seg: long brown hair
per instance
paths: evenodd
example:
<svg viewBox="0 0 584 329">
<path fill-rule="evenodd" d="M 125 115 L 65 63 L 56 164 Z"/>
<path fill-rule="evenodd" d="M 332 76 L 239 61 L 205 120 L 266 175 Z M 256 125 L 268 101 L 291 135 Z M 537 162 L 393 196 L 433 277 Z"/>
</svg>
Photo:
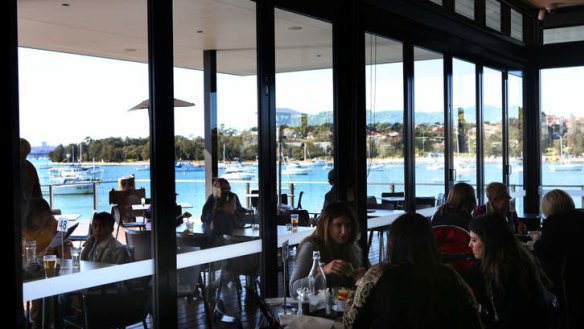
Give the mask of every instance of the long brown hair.
<svg viewBox="0 0 584 329">
<path fill-rule="evenodd" d="M 447 197 L 443 205 L 438 210 L 440 215 L 444 215 L 454 213 L 463 213 L 470 216 L 471 212 L 474 210 L 477 205 L 475 193 L 474 189 L 471 185 L 461 182 L 454 185 L 449 192 Z"/>
</svg>

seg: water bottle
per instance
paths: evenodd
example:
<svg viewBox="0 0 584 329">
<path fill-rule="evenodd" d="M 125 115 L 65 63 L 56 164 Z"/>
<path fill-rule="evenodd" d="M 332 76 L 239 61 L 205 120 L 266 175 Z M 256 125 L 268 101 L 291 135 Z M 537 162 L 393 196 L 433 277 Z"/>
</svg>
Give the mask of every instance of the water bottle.
<svg viewBox="0 0 584 329">
<path fill-rule="evenodd" d="M 327 290 L 326 276 L 322 268 L 322 264 L 320 261 L 320 251 L 313 251 L 313 264 L 308 276 L 309 287 L 310 295 L 310 312 L 314 312 L 320 309 L 326 308 L 327 300 L 326 294 Z"/>
</svg>

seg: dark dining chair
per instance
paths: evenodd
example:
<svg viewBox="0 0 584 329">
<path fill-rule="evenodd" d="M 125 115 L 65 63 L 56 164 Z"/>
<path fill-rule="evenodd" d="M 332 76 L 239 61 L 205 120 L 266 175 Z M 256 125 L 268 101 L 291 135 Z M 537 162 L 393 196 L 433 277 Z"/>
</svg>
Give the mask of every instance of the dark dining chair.
<svg viewBox="0 0 584 329">
<path fill-rule="evenodd" d="M 142 323 L 143 328 L 148 329 L 146 318 L 151 309 L 151 294 L 149 289 L 134 289 L 136 290 L 118 291 L 114 293 L 92 292 L 81 295 L 82 309 L 82 316 L 75 315 L 64 317 L 64 323 L 68 327 L 87 329 L 98 329 L 121 328 L 135 324 Z"/>
<path fill-rule="evenodd" d="M 125 233 L 127 246 L 131 251 L 134 261 L 146 260 L 152 258 L 152 251 L 151 242 L 152 236 L 151 231 L 143 231 L 127 230 Z"/>
</svg>

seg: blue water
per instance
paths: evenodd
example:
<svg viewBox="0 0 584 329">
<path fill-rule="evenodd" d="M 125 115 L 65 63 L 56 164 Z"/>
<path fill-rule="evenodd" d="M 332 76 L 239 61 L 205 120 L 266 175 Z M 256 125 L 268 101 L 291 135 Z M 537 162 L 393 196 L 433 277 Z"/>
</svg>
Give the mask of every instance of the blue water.
<svg viewBox="0 0 584 329">
<path fill-rule="evenodd" d="M 300 191 L 304 191 L 302 206 L 311 212 L 318 212 L 322 209 L 323 196 L 330 188 L 327 179 L 328 171 L 319 166 L 314 166 L 307 175 L 282 176 L 282 187 L 287 189 L 293 181 L 295 192 L 295 206 Z M 147 196 L 150 196 L 149 170 L 136 170 L 142 166 L 136 165 L 107 165 L 100 168 L 104 170 L 102 177 L 103 183 L 99 184 L 97 192 L 97 211 L 110 211 L 111 207 L 108 201 L 108 191 L 117 187 L 118 178 L 132 174 L 136 177 L 136 188 L 145 187 Z M 180 172 L 176 171 L 176 182 L 177 202 L 189 202 L 194 208 L 188 209 L 195 217 L 199 217 L 206 198 L 204 184 L 204 171 L 196 171 Z M 403 165 L 390 165 L 384 164 L 380 170 L 370 170 L 368 176 L 368 195 L 380 196 L 382 192 L 390 191 L 391 184 L 395 184 L 395 191 L 403 191 Z M 436 196 L 443 191 L 443 170 L 428 170 L 428 163 L 417 163 L 416 168 L 416 196 Z M 53 208 L 61 208 L 63 213 L 71 213 L 80 214 L 84 218 L 90 217 L 93 212 L 93 194 L 83 195 L 55 195 Z M 584 185 L 584 171 L 574 172 L 553 172 L 549 169 L 548 164 L 543 164 L 544 185 L 551 185 L 555 188 L 564 185 L 575 185 L 580 187 L 571 187 L 565 189 L 581 190 Z M 246 182 L 231 181 L 232 191 L 240 196 L 241 203 L 246 206 L 246 200 L 244 196 L 248 183 L 250 189 L 257 189 L 257 179 Z M 486 182 L 495 181 L 501 181 L 501 172 L 500 165 L 492 163 L 485 164 Z M 47 168 L 51 165 L 45 160 L 31 160 L 37 169 L 41 180 L 41 184 L 48 184 L 48 177 Z M 476 181 L 469 172 L 459 175 L 462 180 L 474 185 Z M 520 185 L 522 172 L 515 172 L 511 178 L 511 182 Z M 582 206 L 581 198 L 575 197 L 576 206 Z M 523 204 L 518 200 L 517 208 L 520 212 Z M 283 193 L 291 193 L 284 188 Z"/>
</svg>

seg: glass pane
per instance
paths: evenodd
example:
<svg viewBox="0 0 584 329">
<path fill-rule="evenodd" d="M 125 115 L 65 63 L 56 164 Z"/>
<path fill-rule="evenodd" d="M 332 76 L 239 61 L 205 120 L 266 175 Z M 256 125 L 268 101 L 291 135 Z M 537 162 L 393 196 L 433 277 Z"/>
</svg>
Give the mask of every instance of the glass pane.
<svg viewBox="0 0 584 329">
<path fill-rule="evenodd" d="M 523 93 L 522 78 L 510 74 L 508 80 L 508 126 L 509 138 L 508 142 L 509 158 L 509 163 L 511 166 L 511 173 L 509 177 L 509 188 L 511 193 L 515 198 L 516 211 L 523 211 L 523 198 L 519 195 L 524 195 L 523 182 Z"/>
<path fill-rule="evenodd" d="M 471 19 L 474 20 L 474 10 L 475 0 L 455 0 L 455 12 L 466 17 Z"/>
<path fill-rule="evenodd" d="M 542 181 L 544 193 L 550 189 L 559 188 L 571 194 L 577 207 L 583 207 L 583 197 L 581 193 L 584 188 L 584 134 L 582 130 L 582 122 L 584 122 L 584 114 L 578 110 L 584 107 L 584 96 L 581 90 L 584 80 L 584 67 L 541 70 L 542 120 L 542 157 L 543 161 L 542 168 Z"/>
<path fill-rule="evenodd" d="M 501 30 L 501 7 L 500 3 L 496 0 L 486 0 L 485 7 L 486 5 L 486 26 L 500 32 Z"/>
<path fill-rule="evenodd" d="M 333 120 L 332 25 L 326 22 L 276 9 L 276 67 L 278 71 L 276 78 L 276 99 L 277 123 L 282 138 L 280 143 L 281 163 L 276 164 L 282 195 L 288 195 L 281 198 L 283 210 L 297 208 L 300 195 L 302 192 L 301 207 L 313 213 L 319 213 L 322 209 L 325 195 L 331 188 L 328 181 L 328 174 L 333 166 Z M 302 40 L 314 40 L 310 45 L 300 46 Z"/>
<path fill-rule="evenodd" d="M 367 195 L 381 198 L 383 193 L 404 191 L 404 177 L 403 110 L 403 86 L 402 43 L 367 33 L 365 37 L 366 41 L 366 66 L 367 144 L 368 159 L 367 164 Z"/>
<path fill-rule="evenodd" d="M 502 98 L 502 72 L 487 68 L 486 67 L 483 72 L 483 99 L 484 103 L 483 105 L 484 161 L 484 168 L 485 182 L 503 182 L 503 160 L 502 156 L 503 146 Z"/>
<path fill-rule="evenodd" d="M 584 26 L 576 26 L 574 27 L 569 27 L 553 29 L 547 29 L 543 31 L 544 35 L 544 44 L 548 44 L 568 42 L 579 41 L 584 41 Z"/>
<path fill-rule="evenodd" d="M 511 37 L 512 37 L 520 41 L 523 41 L 523 19 L 522 14 L 517 11 L 513 9 L 511 9 Z"/>
<path fill-rule="evenodd" d="M 415 128 L 415 160 L 416 168 L 415 197 L 434 197 L 438 198 L 440 193 L 444 193 L 444 173 L 445 169 L 444 164 L 444 105 L 443 72 L 443 59 L 441 54 L 415 47 L 414 52 L 414 62 Z"/>
<path fill-rule="evenodd" d="M 454 158 L 455 180 L 465 182 L 476 186 L 476 100 L 475 65 L 455 58 L 453 61 L 453 128 L 452 141 Z"/>
</svg>

